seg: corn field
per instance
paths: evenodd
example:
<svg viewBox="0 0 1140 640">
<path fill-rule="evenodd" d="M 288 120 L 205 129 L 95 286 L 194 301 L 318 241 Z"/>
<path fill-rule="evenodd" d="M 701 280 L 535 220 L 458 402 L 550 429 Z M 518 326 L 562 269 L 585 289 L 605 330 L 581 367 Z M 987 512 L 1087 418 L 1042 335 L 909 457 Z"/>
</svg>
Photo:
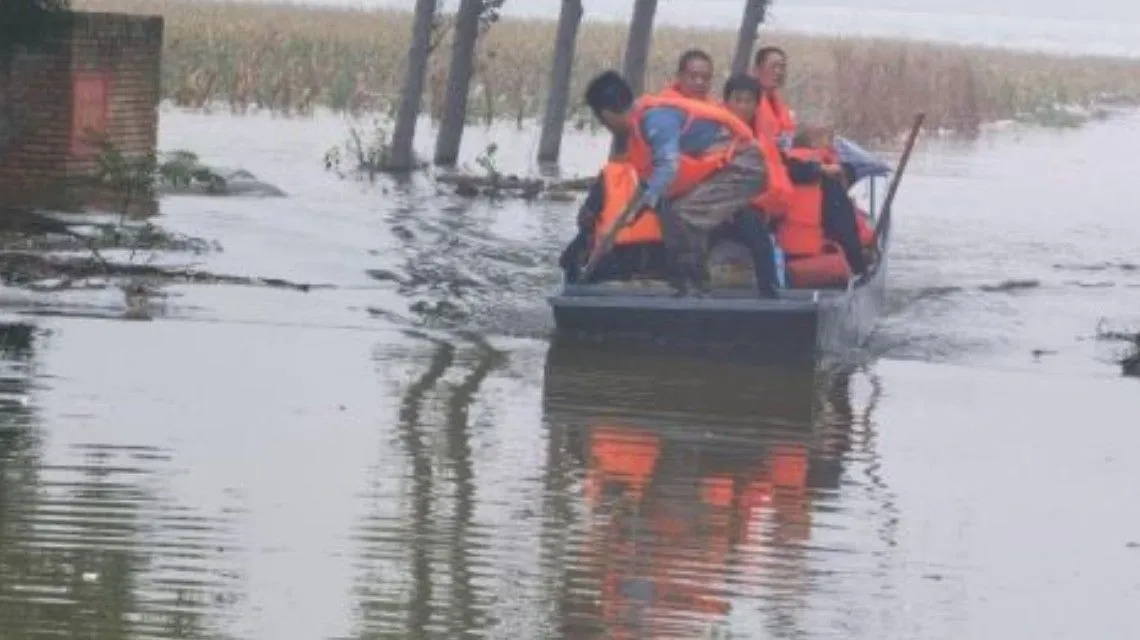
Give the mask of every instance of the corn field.
<svg viewBox="0 0 1140 640">
<path fill-rule="evenodd" d="M 400 92 L 410 33 L 410 13 L 392 10 L 369 11 L 230 2 L 178 2 L 174 0 L 77 0 L 76 9 L 162 15 L 167 19 L 162 83 L 164 96 L 178 105 L 195 108 L 225 106 L 237 113 L 257 108 L 285 114 L 306 114 L 321 106 L 352 113 L 392 113 Z M 802 117 L 832 121 L 851 136 L 867 139 L 893 135 L 906 128 L 915 111 L 925 109 L 929 126 L 972 134 L 984 122 L 1014 118 L 1046 118 L 1061 106 L 1091 106 L 1108 102 L 1140 102 L 1140 60 L 1060 56 L 881 39 L 848 39 L 765 32 L 760 43 L 783 46 L 790 54 L 788 97 Z M 472 121 L 515 120 L 520 124 L 542 112 L 555 32 L 554 21 L 504 20 L 494 25 L 480 41 L 469 112 Z M 672 76 L 678 53 L 695 45 L 706 49 L 726 69 L 735 43 L 735 31 L 660 27 L 655 33 L 646 87 L 660 87 Z M 624 25 L 585 22 L 581 30 L 572 83 L 577 96 L 593 73 L 620 66 L 626 34 Z M 428 112 L 438 116 L 447 75 L 447 36 L 444 28 L 432 61 L 425 98 Z M 572 106 L 571 125 L 589 127 L 589 114 L 578 99 Z"/>
</svg>

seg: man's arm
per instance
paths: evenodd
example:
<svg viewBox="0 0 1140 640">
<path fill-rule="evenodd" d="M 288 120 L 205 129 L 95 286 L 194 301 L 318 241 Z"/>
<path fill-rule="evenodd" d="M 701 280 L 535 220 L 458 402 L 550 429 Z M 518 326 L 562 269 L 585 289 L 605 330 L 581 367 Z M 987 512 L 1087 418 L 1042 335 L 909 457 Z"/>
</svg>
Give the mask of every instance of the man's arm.
<svg viewBox="0 0 1140 640">
<path fill-rule="evenodd" d="M 647 109 L 641 120 L 641 132 L 652 151 L 652 173 L 646 181 L 643 197 L 646 206 L 656 207 L 659 201 L 666 193 L 676 177 L 680 159 L 680 136 L 686 120 L 686 114 L 678 109 L 666 107 Z"/>
</svg>

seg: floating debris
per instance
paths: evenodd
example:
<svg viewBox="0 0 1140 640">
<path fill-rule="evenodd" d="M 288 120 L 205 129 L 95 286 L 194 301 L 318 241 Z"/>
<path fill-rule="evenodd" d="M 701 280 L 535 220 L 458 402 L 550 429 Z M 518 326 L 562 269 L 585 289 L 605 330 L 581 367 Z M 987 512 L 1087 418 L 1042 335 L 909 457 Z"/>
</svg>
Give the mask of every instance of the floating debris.
<svg viewBox="0 0 1140 640">
<path fill-rule="evenodd" d="M 286 193 L 276 186 L 259 180 L 250 172 L 240 169 L 227 169 L 211 167 L 201 163 L 197 155 L 188 151 L 180 150 L 159 155 L 157 190 L 161 195 L 203 195 L 265 197 L 286 197 Z"/>
<path fill-rule="evenodd" d="M 1098 324 L 1096 332 L 1096 339 L 1106 341 L 1116 341 L 1129 343 L 1129 352 L 1121 358 L 1119 362 L 1121 366 L 1123 375 L 1130 377 L 1140 377 L 1140 331 L 1130 330 L 1111 329 L 1107 328 L 1105 320 L 1102 319 Z"/>
<path fill-rule="evenodd" d="M 448 173 L 436 176 L 436 182 L 453 187 L 455 194 L 464 197 L 520 198 L 526 200 L 533 200 L 541 197 L 548 200 L 564 202 L 576 200 L 576 194 L 588 191 L 595 179 L 589 178 L 553 179 L 520 177 L 516 175 L 475 175 L 459 173 Z"/>
<path fill-rule="evenodd" d="M 1038 288 L 1042 285 L 1039 280 L 1028 279 L 1026 280 L 1008 280 L 995 285 L 983 285 L 978 288 L 982 291 L 989 292 L 1009 292 L 1019 290 Z"/>
<path fill-rule="evenodd" d="M 190 269 L 165 267 L 146 264 L 111 263 L 92 257 L 59 257 L 27 252 L 10 252 L 0 252 L 0 281 L 7 285 L 22 286 L 43 291 L 58 291 L 76 288 L 107 288 L 106 280 L 126 278 L 171 283 L 220 284 L 271 287 L 307 292 L 315 289 L 330 289 L 336 286 L 293 282 L 285 279 L 228 275 Z M 142 292 L 138 283 L 133 282 L 123 287 L 127 296 L 138 295 Z"/>
<path fill-rule="evenodd" d="M 1140 377 L 1140 334 L 1137 334 L 1134 338 L 1133 352 L 1128 355 L 1121 361 L 1122 371 L 1123 375 L 1130 377 Z"/>
</svg>

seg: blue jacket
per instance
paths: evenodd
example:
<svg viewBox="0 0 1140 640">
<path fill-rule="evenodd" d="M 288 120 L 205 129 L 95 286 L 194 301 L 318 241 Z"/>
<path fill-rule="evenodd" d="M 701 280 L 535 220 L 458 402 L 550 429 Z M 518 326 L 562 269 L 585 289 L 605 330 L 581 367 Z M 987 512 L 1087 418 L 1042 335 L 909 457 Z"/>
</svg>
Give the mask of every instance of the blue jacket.
<svg viewBox="0 0 1140 640">
<path fill-rule="evenodd" d="M 644 200 L 648 206 L 655 207 L 668 190 L 677 175 L 681 154 L 699 156 L 716 144 L 732 136 L 732 132 L 720 123 L 697 119 L 685 131 L 685 126 L 688 116 L 682 109 L 664 106 L 647 109 L 642 115 L 640 123 L 640 133 L 652 151 L 652 171 L 645 184 Z"/>
</svg>

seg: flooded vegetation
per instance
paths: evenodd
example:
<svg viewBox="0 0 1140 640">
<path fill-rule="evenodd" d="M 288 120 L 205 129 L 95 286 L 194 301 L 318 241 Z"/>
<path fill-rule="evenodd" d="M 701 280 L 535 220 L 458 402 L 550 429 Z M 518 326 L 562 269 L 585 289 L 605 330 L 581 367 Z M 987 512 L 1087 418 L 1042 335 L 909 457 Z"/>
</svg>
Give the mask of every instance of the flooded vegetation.
<svg viewBox="0 0 1140 640">
<path fill-rule="evenodd" d="M 867 140 L 904 134 L 916 110 L 926 111 L 928 127 L 976 135 L 982 123 L 1017 118 L 1066 126 L 1097 116 L 1101 106 L 1140 99 L 1140 63 L 1128 58 L 1050 55 L 878 39 L 858 39 L 765 33 L 766 44 L 778 44 L 787 50 L 795 67 L 785 94 L 805 118 L 832 121 L 853 138 Z M 412 16 L 407 11 L 249 3 L 188 3 L 159 0 L 78 0 L 77 9 L 163 14 L 166 31 L 162 82 L 165 97 L 183 106 L 245 113 L 254 109 L 286 114 L 310 114 L 322 106 L 354 114 L 373 112 L 394 115 L 400 97 Z M 503 19 L 480 38 L 467 118 L 477 123 L 503 119 L 521 124 L 542 113 L 555 31 L 553 20 Z M 654 31 L 647 78 L 649 88 L 661 86 L 673 75 L 676 53 L 696 45 L 708 50 L 716 60 L 730 60 L 737 32 L 730 29 L 686 29 L 663 26 Z M 584 22 L 574 64 L 571 95 L 580 95 L 588 79 L 604 68 L 619 66 L 626 36 L 626 25 Z M 426 94 L 428 111 L 436 121 L 442 116 L 447 69 L 450 30 L 441 24 L 429 70 Z M 571 119 L 578 128 L 592 127 L 587 109 L 573 100 Z"/>
<path fill-rule="evenodd" d="M 344 125 L 335 116 L 282 120 L 261 114 L 235 118 L 164 108 L 160 147 L 199 149 L 202 163 L 242 167 L 287 190 L 288 198 L 230 198 L 191 194 L 161 198 L 162 215 L 142 221 L 40 214 L 5 217 L 0 380 L 0 623 L 13 637 L 163 638 L 754 637 L 824 638 L 1125 637 L 1133 636 L 1140 519 L 1129 504 L 1140 447 L 1133 423 L 1137 382 L 1121 375 L 1140 307 L 1140 271 L 1132 267 L 1140 231 L 1124 202 L 1132 165 L 1073 162 L 1080 157 L 1126 158 L 1140 141 L 1137 115 L 1126 112 L 1076 130 L 986 129 L 979 143 L 927 140 L 915 157 L 899 199 L 889 281 L 891 312 L 871 342 L 866 365 L 825 374 L 551 347 L 546 295 L 558 281 L 556 258 L 574 227 L 575 203 L 461 197 L 428 178 L 345 180 L 321 169 L 319 153 Z M 470 131 L 466 164 L 495 141 L 504 174 L 527 166 L 532 134 L 506 127 Z M 565 172 L 587 174 L 607 147 L 605 139 L 575 134 L 566 146 Z M 145 305 L 127 294 L 138 281 L 146 283 Z M 1102 190 L 1073 189 L 1095 178 Z"/>
</svg>

